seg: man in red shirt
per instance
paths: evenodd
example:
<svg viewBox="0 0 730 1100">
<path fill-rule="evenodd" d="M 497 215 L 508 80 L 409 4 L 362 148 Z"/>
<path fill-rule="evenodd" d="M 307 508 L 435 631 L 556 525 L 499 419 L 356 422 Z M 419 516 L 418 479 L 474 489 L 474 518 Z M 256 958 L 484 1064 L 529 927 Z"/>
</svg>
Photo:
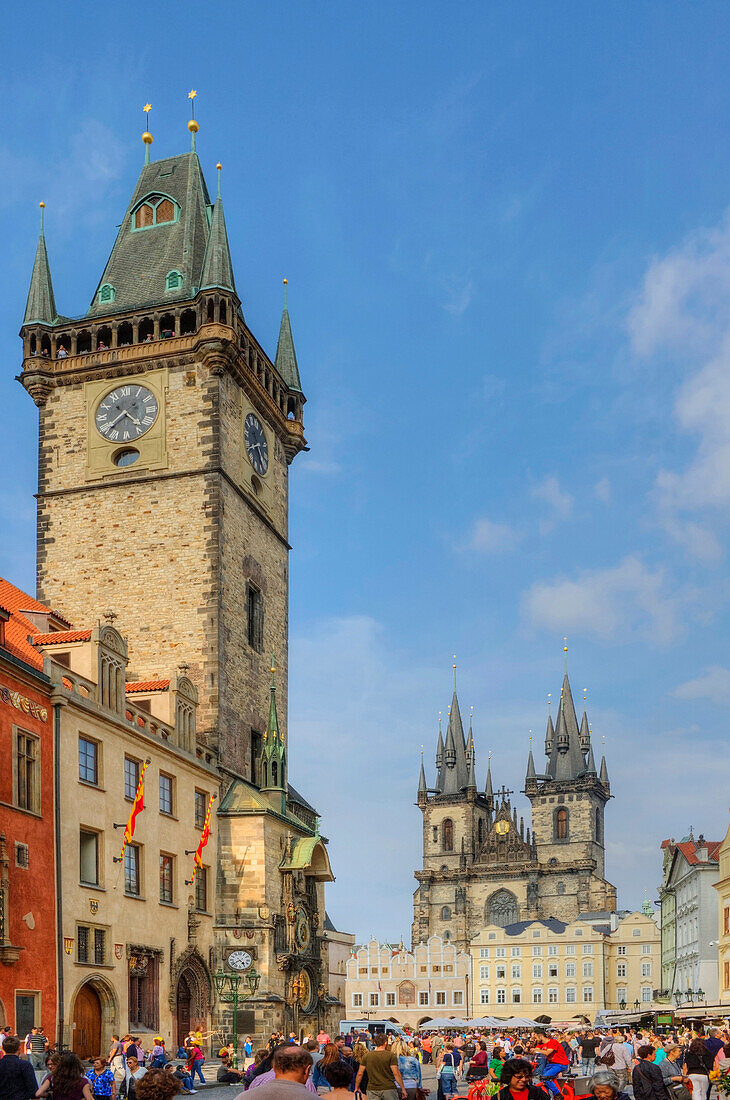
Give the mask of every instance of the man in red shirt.
<svg viewBox="0 0 730 1100">
<path fill-rule="evenodd" d="M 547 1060 L 541 1075 L 545 1085 L 554 1096 L 559 1095 L 559 1091 L 553 1079 L 569 1066 L 569 1059 L 558 1037 L 557 1032 L 549 1032 L 549 1037 L 537 1050 L 546 1055 Z"/>
</svg>

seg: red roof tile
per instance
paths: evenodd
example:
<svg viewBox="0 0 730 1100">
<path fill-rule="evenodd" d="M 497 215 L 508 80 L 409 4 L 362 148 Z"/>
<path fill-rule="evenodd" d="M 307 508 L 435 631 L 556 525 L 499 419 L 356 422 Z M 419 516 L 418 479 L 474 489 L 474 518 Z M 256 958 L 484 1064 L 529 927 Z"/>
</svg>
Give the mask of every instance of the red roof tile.
<svg viewBox="0 0 730 1100">
<path fill-rule="evenodd" d="M 67 622 L 64 618 L 47 607 L 3 578 L 0 578 L 0 604 L 11 612 L 32 610 L 51 614 L 60 621 Z"/>
<path fill-rule="evenodd" d="M 154 680 L 130 682 L 126 683 L 125 688 L 126 694 L 146 692 L 161 691 L 169 689 L 170 683 L 170 679 L 162 679 L 160 680 Z"/>
<path fill-rule="evenodd" d="M 3 578 L 0 578 L 0 605 L 10 612 L 10 618 L 5 625 L 5 648 L 11 653 L 33 667 L 41 669 L 43 664 L 43 657 L 28 639 L 31 635 L 34 643 L 41 636 L 38 628 L 22 612 L 27 611 L 36 611 L 53 615 L 57 620 L 61 618 L 50 609 Z"/>
<path fill-rule="evenodd" d="M 690 865 L 695 865 L 705 861 L 707 863 L 719 861 L 719 851 L 722 841 L 705 841 L 704 846 L 707 850 L 707 859 L 701 861 L 697 855 L 697 842 L 686 841 L 678 843 L 677 848 L 684 856 Z"/>
<path fill-rule="evenodd" d="M 32 643 L 36 646 L 41 646 L 59 644 L 66 644 L 79 641 L 86 641 L 90 639 L 92 632 L 90 628 L 86 630 L 79 630 L 59 631 L 34 635 Z"/>
</svg>

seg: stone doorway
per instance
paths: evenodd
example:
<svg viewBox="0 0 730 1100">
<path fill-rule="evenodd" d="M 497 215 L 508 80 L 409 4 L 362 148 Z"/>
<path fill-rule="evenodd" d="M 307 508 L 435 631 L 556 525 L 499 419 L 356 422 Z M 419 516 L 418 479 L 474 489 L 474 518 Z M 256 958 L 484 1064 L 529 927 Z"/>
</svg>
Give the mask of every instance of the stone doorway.
<svg viewBox="0 0 730 1100">
<path fill-rule="evenodd" d="M 191 1013 L 192 993 L 185 972 L 179 978 L 177 989 L 176 1010 L 177 1033 L 176 1038 L 177 1045 L 181 1046 L 191 1029 Z"/>
<path fill-rule="evenodd" d="M 100 997 L 91 984 L 87 983 L 81 987 L 75 999 L 73 1015 L 73 1050 L 81 1059 L 89 1059 L 101 1053 L 101 1033 L 102 1009 Z"/>
</svg>

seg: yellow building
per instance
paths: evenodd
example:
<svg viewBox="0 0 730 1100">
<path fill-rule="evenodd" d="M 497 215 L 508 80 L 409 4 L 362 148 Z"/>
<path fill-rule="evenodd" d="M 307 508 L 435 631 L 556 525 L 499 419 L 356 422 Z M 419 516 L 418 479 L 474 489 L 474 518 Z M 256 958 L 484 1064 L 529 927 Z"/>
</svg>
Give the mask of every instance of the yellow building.
<svg viewBox="0 0 730 1100">
<path fill-rule="evenodd" d="M 547 1016 L 558 1022 L 585 1016 L 592 1020 L 598 1012 L 638 1001 L 649 1004 L 653 999 L 653 978 L 658 972 L 660 956 L 660 934 L 656 922 L 647 914 L 594 913 L 567 924 L 554 918 L 514 923 L 505 927 L 487 926 L 473 940 L 471 949 L 474 978 L 474 1014 L 509 1018 L 514 1015 Z"/>
<path fill-rule="evenodd" d="M 719 1003 L 723 1005 L 730 1005 L 730 826 L 719 848 L 719 879 L 715 886 L 718 892 L 718 975 Z"/>
<path fill-rule="evenodd" d="M 207 961 L 213 940 L 214 865 L 217 839 L 215 811 L 209 816 L 209 840 L 192 884 L 193 856 L 202 838 L 212 796 L 218 794 L 219 778 L 212 754 L 195 747 L 196 690 L 182 668 L 164 680 L 126 682 L 128 651 L 125 638 L 109 621 L 90 629 L 39 634 L 32 639 L 44 657 L 44 670 L 51 678 L 57 748 L 58 834 L 59 940 L 63 947 L 59 997 L 63 1022 L 59 1036 L 84 1058 L 108 1051 L 112 1032 L 139 1035 L 144 1046 L 159 1032 L 170 1047 L 195 1024 L 209 1032 L 214 991 Z M 122 850 L 125 831 L 143 775 L 143 803 L 132 838 Z"/>
<path fill-rule="evenodd" d="M 373 940 L 354 949 L 347 963 L 347 983 L 346 1000 L 348 1019 L 384 1019 L 415 1027 L 435 1017 L 464 1018 L 470 999 L 471 960 L 469 954 L 458 950 L 454 943 L 439 936 L 433 936 L 410 951 L 401 944 L 397 947 Z"/>
</svg>

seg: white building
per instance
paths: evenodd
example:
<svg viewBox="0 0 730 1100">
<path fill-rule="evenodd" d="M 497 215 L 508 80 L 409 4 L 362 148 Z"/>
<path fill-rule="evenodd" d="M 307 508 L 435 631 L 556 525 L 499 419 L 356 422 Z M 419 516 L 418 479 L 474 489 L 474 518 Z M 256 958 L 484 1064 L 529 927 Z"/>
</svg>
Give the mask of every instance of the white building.
<svg viewBox="0 0 730 1100">
<path fill-rule="evenodd" d="M 691 831 L 681 842 L 666 841 L 661 845 L 665 852 L 665 874 L 660 893 L 665 962 L 671 955 L 671 940 L 674 947 L 674 967 L 665 968 L 664 978 L 676 1004 L 687 1002 L 689 990 L 696 995 L 701 989 L 705 1003 L 716 1004 L 718 999 L 717 894 L 715 889 L 719 876 L 719 841 L 706 841 L 702 835 L 695 839 Z"/>
<path fill-rule="evenodd" d="M 453 943 L 439 936 L 431 936 L 426 943 L 418 944 L 411 952 L 402 945 L 395 946 L 373 940 L 354 949 L 347 965 L 346 1004 L 350 1018 L 385 1019 L 414 1027 L 434 1017 L 463 1017 L 471 1005 L 471 959 L 468 953 L 459 952 Z"/>
</svg>

